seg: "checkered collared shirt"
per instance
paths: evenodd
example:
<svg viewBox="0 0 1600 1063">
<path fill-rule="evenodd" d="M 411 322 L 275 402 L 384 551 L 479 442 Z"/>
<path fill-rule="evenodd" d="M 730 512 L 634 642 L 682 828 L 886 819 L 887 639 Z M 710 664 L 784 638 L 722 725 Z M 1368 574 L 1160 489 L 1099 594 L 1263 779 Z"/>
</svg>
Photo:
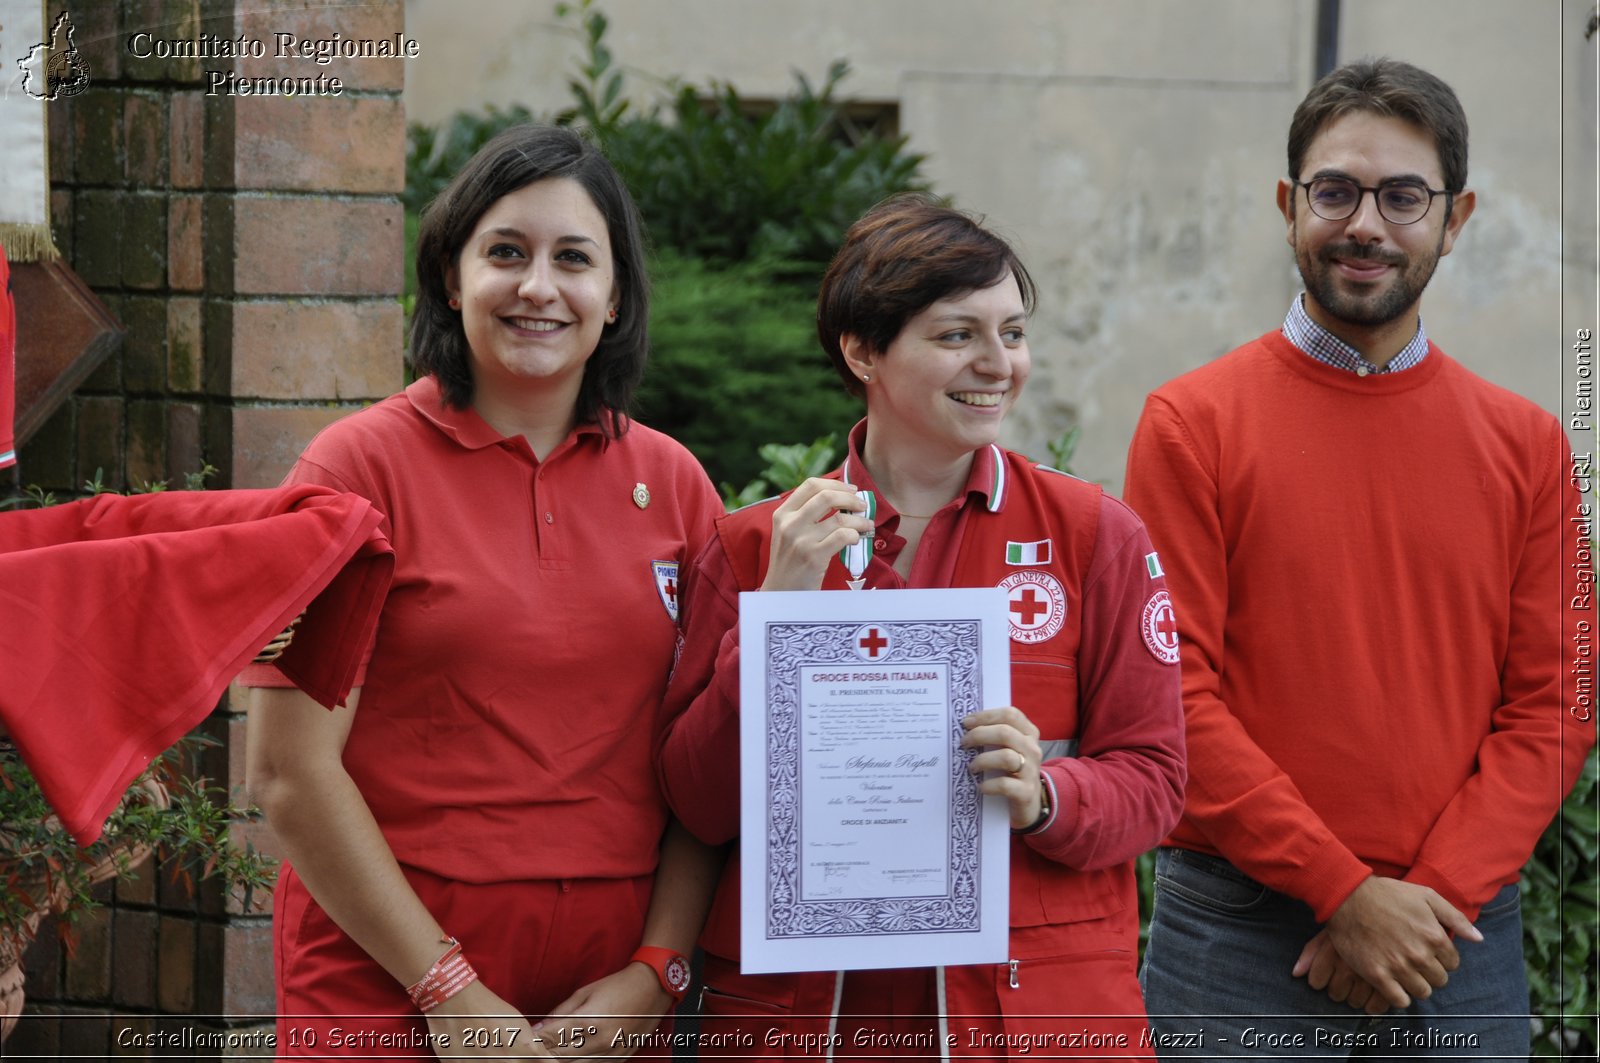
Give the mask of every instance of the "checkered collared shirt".
<svg viewBox="0 0 1600 1063">
<path fill-rule="evenodd" d="M 1326 364 L 1364 376 L 1375 374 L 1399 372 L 1417 366 L 1428 353 L 1428 338 L 1419 314 L 1417 332 L 1407 345 L 1384 366 L 1380 367 L 1366 360 L 1358 351 L 1310 318 L 1303 306 L 1304 292 L 1293 299 L 1281 331 L 1292 344 L 1311 357 Z"/>
</svg>

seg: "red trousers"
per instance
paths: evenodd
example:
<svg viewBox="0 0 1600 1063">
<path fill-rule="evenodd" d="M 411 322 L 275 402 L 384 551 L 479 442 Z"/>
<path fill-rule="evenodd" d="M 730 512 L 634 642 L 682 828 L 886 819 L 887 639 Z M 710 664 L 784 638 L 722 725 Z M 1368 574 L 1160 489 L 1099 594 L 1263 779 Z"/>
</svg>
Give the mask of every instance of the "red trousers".
<svg viewBox="0 0 1600 1063">
<path fill-rule="evenodd" d="M 405 877 L 444 930 L 458 939 L 485 986 L 535 1021 L 581 986 L 623 968 L 640 942 L 652 878 L 543 880 L 480 884 L 463 883 L 407 867 Z M 275 951 L 279 1058 L 435 1058 L 425 1039 L 426 1024 L 401 985 L 340 930 L 309 894 L 291 867 L 283 866 L 275 894 Z M 492 1036 L 493 1020 L 485 1020 L 483 1037 Z"/>
</svg>

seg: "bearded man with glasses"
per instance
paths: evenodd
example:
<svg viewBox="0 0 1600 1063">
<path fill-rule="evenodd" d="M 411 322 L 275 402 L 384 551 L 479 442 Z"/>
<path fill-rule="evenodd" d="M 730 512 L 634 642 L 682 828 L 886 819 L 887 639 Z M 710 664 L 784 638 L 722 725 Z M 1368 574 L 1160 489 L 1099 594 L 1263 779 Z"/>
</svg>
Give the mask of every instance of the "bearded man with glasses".
<svg viewBox="0 0 1600 1063">
<path fill-rule="evenodd" d="M 1142 980 L 1161 1055 L 1526 1058 L 1530 1036 L 1517 887 L 1520 868 L 1576 779 L 1595 736 L 1587 702 L 1576 687 L 1595 617 L 1585 501 L 1572 482 L 1572 450 L 1555 416 L 1473 375 L 1427 339 L 1419 302 L 1441 256 L 1451 252 L 1477 202 L 1466 186 L 1468 126 L 1456 95 L 1441 79 L 1406 63 L 1379 58 L 1345 65 L 1317 83 L 1294 114 L 1277 201 L 1305 288 L 1277 329 L 1151 394 L 1129 454 L 1125 496 L 1147 522 L 1177 604 L 1190 774 L 1184 818 L 1158 855 L 1156 900 Z"/>
</svg>

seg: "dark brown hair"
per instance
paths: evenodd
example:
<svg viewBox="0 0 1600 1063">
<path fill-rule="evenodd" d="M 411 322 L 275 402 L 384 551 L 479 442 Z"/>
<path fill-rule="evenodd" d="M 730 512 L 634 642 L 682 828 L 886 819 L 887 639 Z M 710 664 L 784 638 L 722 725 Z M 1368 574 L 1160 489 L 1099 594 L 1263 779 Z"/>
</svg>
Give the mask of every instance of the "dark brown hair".
<svg viewBox="0 0 1600 1063">
<path fill-rule="evenodd" d="M 875 354 L 884 352 L 910 319 L 937 301 L 992 286 L 1010 275 L 1016 278 L 1027 312 L 1033 312 L 1037 288 L 1011 246 L 1002 238 L 982 226 L 983 219 L 949 207 L 924 194 L 908 193 L 883 201 L 852 225 L 821 282 L 817 308 L 818 339 L 850 393 L 862 394 L 861 384 L 845 362 L 840 340 L 845 334 L 859 337 Z"/>
<path fill-rule="evenodd" d="M 1453 89 L 1439 78 L 1411 64 L 1388 58 L 1365 59 L 1341 66 L 1319 80 L 1296 109 L 1289 130 L 1287 153 L 1290 180 L 1298 181 L 1310 143 L 1332 121 L 1358 111 L 1407 120 L 1428 133 L 1434 141 L 1441 166 L 1446 191 L 1459 192 L 1466 186 L 1468 153 L 1468 128 L 1465 114 Z"/>
<path fill-rule="evenodd" d="M 449 308 L 446 277 L 482 216 L 501 198 L 530 184 L 550 178 L 569 178 L 582 186 L 606 222 L 613 258 L 620 319 L 606 326 L 584 372 L 575 412 L 580 422 L 598 422 L 609 435 L 626 432 L 625 417 L 648 359 L 648 279 L 644 263 L 645 241 L 638 211 L 619 176 L 598 148 L 570 129 L 523 124 L 500 133 L 481 148 L 424 212 L 418 235 L 416 261 L 418 293 L 410 335 L 410 357 L 418 375 L 434 374 L 447 404 L 462 409 L 472 402 L 473 383 L 469 350 L 460 315 Z"/>
</svg>

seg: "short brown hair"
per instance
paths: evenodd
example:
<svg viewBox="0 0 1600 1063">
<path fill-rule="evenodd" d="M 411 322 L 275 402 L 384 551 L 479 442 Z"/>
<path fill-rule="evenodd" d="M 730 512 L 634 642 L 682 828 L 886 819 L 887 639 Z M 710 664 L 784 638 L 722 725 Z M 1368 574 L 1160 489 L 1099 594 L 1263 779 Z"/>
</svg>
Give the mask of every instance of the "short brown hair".
<svg viewBox="0 0 1600 1063">
<path fill-rule="evenodd" d="M 843 335 L 856 335 L 874 352 L 883 353 L 910 319 L 937 301 L 995 285 L 1011 274 L 1016 280 L 1029 314 L 1037 301 L 1035 284 L 1009 243 L 983 226 L 983 219 L 947 206 L 925 193 L 908 193 L 883 201 L 852 225 L 820 284 L 816 324 L 820 343 L 851 394 L 861 394 L 861 384 L 845 362 L 841 342 Z"/>
<path fill-rule="evenodd" d="M 474 389 L 469 350 L 460 315 L 450 308 L 446 278 L 483 215 L 502 197 L 541 180 L 567 177 L 582 186 L 606 222 L 621 312 L 617 321 L 607 324 L 585 368 L 575 411 L 579 423 L 598 422 L 608 435 L 626 432 L 626 415 L 647 363 L 649 283 L 645 263 L 645 237 L 637 208 L 619 176 L 600 150 L 571 129 L 523 124 L 505 130 L 482 147 L 423 213 L 417 241 L 416 264 L 418 291 L 410 335 L 410 356 L 417 374 L 436 376 L 445 402 L 459 409 L 470 405 Z"/>
<path fill-rule="evenodd" d="M 1387 58 L 1367 58 L 1341 66 L 1318 81 L 1295 111 L 1289 131 L 1287 153 L 1290 180 L 1298 181 L 1310 144 L 1329 122 L 1358 111 L 1405 119 L 1431 135 L 1439 157 L 1446 191 L 1459 192 L 1466 186 L 1468 153 L 1468 128 L 1465 114 L 1454 91 L 1441 79 L 1409 63 Z"/>
</svg>

